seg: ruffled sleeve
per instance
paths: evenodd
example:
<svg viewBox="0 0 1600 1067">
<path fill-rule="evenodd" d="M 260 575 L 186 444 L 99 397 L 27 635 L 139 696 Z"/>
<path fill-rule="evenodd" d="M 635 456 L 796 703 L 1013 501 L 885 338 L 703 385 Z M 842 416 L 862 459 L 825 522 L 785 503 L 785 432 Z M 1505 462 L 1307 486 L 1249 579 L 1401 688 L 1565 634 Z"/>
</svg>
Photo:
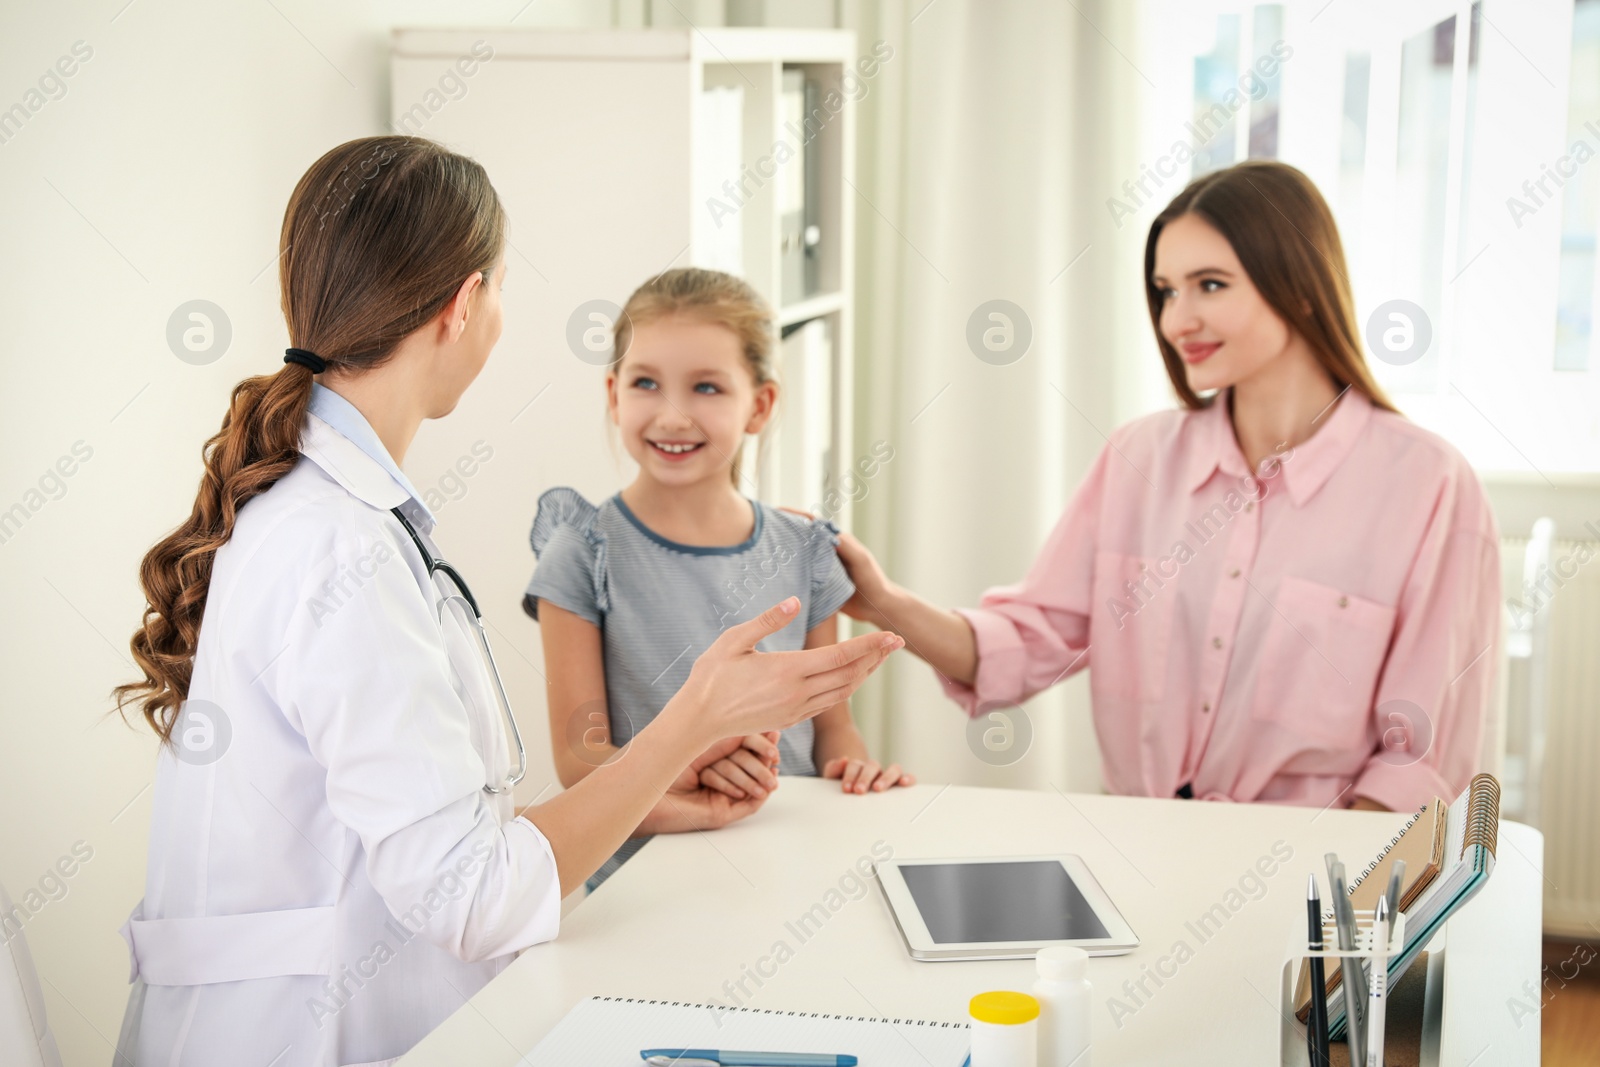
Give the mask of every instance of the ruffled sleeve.
<svg viewBox="0 0 1600 1067">
<path fill-rule="evenodd" d="M 808 631 L 834 614 L 853 596 L 855 589 L 835 551 L 840 531 L 834 523 L 825 519 L 812 520 L 808 535 L 807 542 L 811 557 L 811 581 L 807 627 Z"/>
<path fill-rule="evenodd" d="M 537 620 L 539 601 L 546 600 L 599 626 L 609 608 L 606 575 L 606 539 L 597 526 L 598 509 L 574 489 L 559 486 L 540 495 L 529 541 L 538 562 L 523 599 L 524 610 Z"/>
</svg>

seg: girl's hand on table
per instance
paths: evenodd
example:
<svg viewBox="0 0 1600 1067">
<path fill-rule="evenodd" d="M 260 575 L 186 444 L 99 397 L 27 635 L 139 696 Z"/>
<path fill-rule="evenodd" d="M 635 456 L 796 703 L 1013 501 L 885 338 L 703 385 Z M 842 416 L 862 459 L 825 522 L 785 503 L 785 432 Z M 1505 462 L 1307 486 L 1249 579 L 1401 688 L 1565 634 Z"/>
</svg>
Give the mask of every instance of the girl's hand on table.
<svg viewBox="0 0 1600 1067">
<path fill-rule="evenodd" d="M 910 786 L 915 784 L 914 776 L 906 772 L 896 763 L 883 768 L 876 760 L 839 757 L 828 761 L 822 770 L 823 779 L 840 779 L 842 791 L 847 793 L 864 794 L 869 791 L 880 792 L 896 786 Z"/>
</svg>

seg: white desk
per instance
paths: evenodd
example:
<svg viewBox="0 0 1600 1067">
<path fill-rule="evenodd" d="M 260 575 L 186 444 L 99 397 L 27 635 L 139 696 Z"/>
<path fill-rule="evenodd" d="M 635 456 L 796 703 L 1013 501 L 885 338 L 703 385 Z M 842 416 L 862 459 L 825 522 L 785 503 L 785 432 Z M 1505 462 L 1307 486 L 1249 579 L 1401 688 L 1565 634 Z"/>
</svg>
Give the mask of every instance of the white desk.
<svg viewBox="0 0 1600 1067">
<path fill-rule="evenodd" d="M 902 858 L 962 853 L 998 855 L 1070 852 L 1081 855 L 1142 940 L 1132 954 L 1091 959 L 1095 1064 L 1275 1064 L 1281 1021 L 1276 1002 L 1285 948 L 1297 923 L 1303 926 L 1307 873 L 1325 880 L 1324 852 L 1335 849 L 1354 871 L 1404 818 L 1400 815 L 925 785 L 866 797 L 841 795 L 835 782 L 788 778 L 760 813 L 721 832 L 658 837 L 570 915 L 556 941 L 530 949 L 399 1062 L 402 1066 L 513 1065 L 579 1000 L 594 994 L 732 1004 L 729 988 L 743 977 L 751 1007 L 961 1021 L 975 992 L 1032 985 L 1034 961 L 922 963 L 909 959 L 875 884 L 854 900 L 828 896 L 880 840 Z M 1449 1067 L 1538 1063 L 1538 1016 L 1519 1029 L 1507 1004 L 1540 978 L 1542 836 L 1528 827 L 1502 822 L 1497 866 L 1489 883 L 1429 948 L 1443 951 L 1445 1028 L 1438 1062 Z M 1279 841 L 1293 851 L 1254 899 L 1228 896 Z M 814 905 L 841 904 L 804 941 L 793 924 Z M 1214 905 L 1243 904 L 1201 932 L 1197 920 Z M 1149 996 L 1124 989 L 1142 978 Z M 1114 1021 L 1111 997 L 1125 1006 Z"/>
</svg>

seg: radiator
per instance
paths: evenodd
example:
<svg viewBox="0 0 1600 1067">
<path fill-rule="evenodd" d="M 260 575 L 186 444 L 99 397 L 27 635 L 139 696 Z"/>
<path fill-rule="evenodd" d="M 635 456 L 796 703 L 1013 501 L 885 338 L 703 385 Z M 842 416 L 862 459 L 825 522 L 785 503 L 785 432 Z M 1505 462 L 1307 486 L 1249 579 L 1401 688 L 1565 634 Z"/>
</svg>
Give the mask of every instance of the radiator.
<svg viewBox="0 0 1600 1067">
<path fill-rule="evenodd" d="M 1503 816 L 1535 824 L 1545 834 L 1544 923 L 1547 934 L 1590 939 L 1600 936 L 1600 541 L 1550 541 L 1548 528 L 1535 527 L 1534 538 L 1504 538 L 1501 544 L 1507 632 L 1502 692 L 1504 696 Z"/>
</svg>

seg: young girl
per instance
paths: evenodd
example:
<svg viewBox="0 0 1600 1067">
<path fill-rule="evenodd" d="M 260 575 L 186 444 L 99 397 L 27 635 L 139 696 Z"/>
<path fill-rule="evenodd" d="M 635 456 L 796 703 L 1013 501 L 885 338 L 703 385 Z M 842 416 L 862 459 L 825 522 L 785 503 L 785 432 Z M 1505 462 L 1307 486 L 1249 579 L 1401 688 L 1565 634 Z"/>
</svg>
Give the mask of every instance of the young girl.
<svg viewBox="0 0 1600 1067">
<path fill-rule="evenodd" d="M 667 271 L 633 293 L 615 325 L 613 362 L 606 377 L 608 412 L 639 472 L 630 486 L 596 506 L 568 487 L 542 494 L 530 538 L 538 563 L 523 605 L 542 625 L 554 756 L 559 777 L 568 788 L 615 754 L 656 716 L 685 680 L 691 663 L 723 630 L 794 594 L 803 605 L 794 622 L 759 644 L 764 651 L 823 647 L 837 642 L 836 610 L 855 592 L 834 552 L 838 529 L 747 499 L 738 458 L 745 434 L 759 434 L 772 416 L 779 390 L 772 368 L 773 315 L 761 297 L 740 278 L 691 267 Z M 915 781 L 895 764 L 884 768 L 871 758 L 852 720 L 847 700 L 781 733 L 747 736 L 744 746 L 699 771 L 699 784 L 740 800 L 765 801 L 782 773 L 839 779 L 844 792 L 861 794 Z M 669 795 L 589 883 L 594 888 L 643 845 L 650 833 L 681 829 Z"/>
</svg>

